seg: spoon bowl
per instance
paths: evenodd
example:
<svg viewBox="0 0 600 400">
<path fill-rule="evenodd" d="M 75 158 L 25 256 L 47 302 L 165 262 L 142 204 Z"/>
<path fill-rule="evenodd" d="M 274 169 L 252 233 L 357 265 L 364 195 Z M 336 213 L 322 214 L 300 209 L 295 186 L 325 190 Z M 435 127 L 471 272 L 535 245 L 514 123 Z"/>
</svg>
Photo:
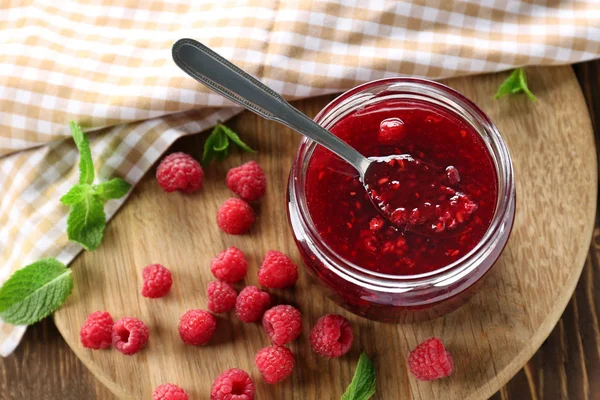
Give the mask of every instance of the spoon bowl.
<svg viewBox="0 0 600 400">
<path fill-rule="evenodd" d="M 362 179 L 371 200 L 377 209 L 391 222 L 398 228 L 407 230 L 427 236 L 452 236 L 462 233 L 463 225 L 477 208 L 477 204 L 459 190 L 460 175 L 454 166 L 449 166 L 443 169 L 407 154 L 379 157 L 369 157 L 370 162 Z"/>
</svg>

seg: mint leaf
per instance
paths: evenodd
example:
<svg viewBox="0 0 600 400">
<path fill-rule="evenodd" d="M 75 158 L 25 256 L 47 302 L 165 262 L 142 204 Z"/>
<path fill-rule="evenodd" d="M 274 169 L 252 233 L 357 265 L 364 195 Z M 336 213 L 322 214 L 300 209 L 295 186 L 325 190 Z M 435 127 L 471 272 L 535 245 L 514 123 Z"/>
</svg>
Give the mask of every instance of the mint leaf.
<svg viewBox="0 0 600 400">
<path fill-rule="evenodd" d="M 84 200 L 84 199 L 88 194 L 92 187 L 88 184 L 77 184 L 72 187 L 66 194 L 62 196 L 60 200 L 62 204 L 69 205 L 73 205 L 80 202 Z"/>
<path fill-rule="evenodd" d="M 529 99 L 533 101 L 537 100 L 533 93 L 529 90 L 525 71 L 522 67 L 519 70 L 519 81 L 521 90 L 527 95 Z"/>
<path fill-rule="evenodd" d="M 229 138 L 232 141 L 246 152 L 257 152 L 251 148 L 240 139 L 239 135 L 229 128 L 224 125 L 221 125 L 223 130 Z"/>
<path fill-rule="evenodd" d="M 229 140 L 225 132 L 221 129 L 218 133 L 214 143 L 213 146 L 213 150 L 216 152 L 222 152 L 228 149 L 229 145 Z"/>
<path fill-rule="evenodd" d="M 114 178 L 109 181 L 99 184 L 96 188 L 96 193 L 101 199 L 105 201 L 111 199 L 117 199 L 123 197 L 130 190 L 131 186 L 128 182 L 121 178 Z"/>
<path fill-rule="evenodd" d="M 216 126 L 212 132 L 206 140 L 204 146 L 202 161 L 202 165 L 207 165 L 215 156 L 214 145 L 219 136 L 219 132 Z"/>
<path fill-rule="evenodd" d="M 80 160 L 79 167 L 80 173 L 79 184 L 91 184 L 94 179 L 94 168 L 91 153 L 88 137 L 83 132 L 82 128 L 76 122 L 70 121 L 70 129 L 76 145 L 80 154 Z"/>
<path fill-rule="evenodd" d="M 519 74 L 518 69 L 515 69 L 505 81 L 501 85 L 498 90 L 495 96 L 496 99 L 500 98 L 508 94 L 517 93 L 512 91 L 515 90 L 518 92 L 518 79 L 519 81 L 518 74 Z"/>
<path fill-rule="evenodd" d="M 252 149 L 240 139 L 239 135 L 223 124 L 217 124 L 214 128 L 210 135 L 205 141 L 202 161 L 202 165 L 206 165 L 215 158 L 219 161 L 223 161 L 229 154 L 230 140 L 245 151 L 248 152 L 256 152 Z"/>
<path fill-rule="evenodd" d="M 30 325 L 44 318 L 57 310 L 71 293 L 73 285 L 71 270 L 54 258 L 46 258 L 33 263 L 14 273 L 4 284 L 0 289 L 0 317 L 3 321 L 16 325 Z"/>
<path fill-rule="evenodd" d="M 341 400 L 368 400 L 375 394 L 376 388 L 376 379 L 374 365 L 364 352 L 360 356 L 354 376 L 349 386 L 344 394 L 342 395 Z"/>
<path fill-rule="evenodd" d="M 536 98 L 533 94 L 528 87 L 527 83 L 526 74 L 524 68 L 516 68 L 510 75 L 501 85 L 496 93 L 495 98 L 497 99 L 509 94 L 515 94 L 523 92 L 532 100 L 535 102 Z"/>
<path fill-rule="evenodd" d="M 79 243 L 87 250 L 95 250 L 101 243 L 106 225 L 106 217 L 104 211 L 104 205 L 101 199 L 93 192 L 89 192 L 82 201 L 72 205 L 67 221 L 67 232 L 69 240 Z"/>
<path fill-rule="evenodd" d="M 216 152 L 215 154 L 215 158 L 220 162 L 224 160 L 229 154 L 229 150 L 230 149 L 226 148 L 222 151 Z"/>
</svg>

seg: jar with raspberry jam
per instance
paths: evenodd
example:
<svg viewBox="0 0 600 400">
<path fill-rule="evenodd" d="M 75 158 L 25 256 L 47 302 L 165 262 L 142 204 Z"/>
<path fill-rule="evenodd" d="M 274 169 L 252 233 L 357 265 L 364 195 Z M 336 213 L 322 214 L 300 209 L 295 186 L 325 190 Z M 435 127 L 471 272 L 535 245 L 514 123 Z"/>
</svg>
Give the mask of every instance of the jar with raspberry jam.
<svg viewBox="0 0 600 400">
<path fill-rule="evenodd" d="M 332 153 L 307 138 L 302 140 L 291 169 L 288 190 L 288 213 L 297 245 L 308 269 L 340 305 L 357 314 L 370 319 L 391 322 L 409 322 L 433 318 L 454 310 L 468 299 L 499 257 L 510 235 L 515 213 L 515 188 L 512 164 L 508 149 L 497 128 L 477 106 L 455 90 L 436 82 L 413 78 L 391 78 L 365 83 L 341 95 L 324 108 L 314 120 L 367 156 L 406 155 L 393 176 L 378 176 L 378 182 L 400 205 L 387 219 L 373 204 L 354 169 Z"/>
</svg>

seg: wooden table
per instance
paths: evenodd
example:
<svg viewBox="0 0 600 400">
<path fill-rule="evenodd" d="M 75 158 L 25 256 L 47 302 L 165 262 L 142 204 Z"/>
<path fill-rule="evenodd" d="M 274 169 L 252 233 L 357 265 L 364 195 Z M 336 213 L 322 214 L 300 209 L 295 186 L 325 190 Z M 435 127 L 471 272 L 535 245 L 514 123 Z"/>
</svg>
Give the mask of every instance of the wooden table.
<svg viewBox="0 0 600 400">
<path fill-rule="evenodd" d="M 600 218 L 597 217 L 594 236 L 584 270 L 576 291 L 572 299 L 555 329 L 537 353 L 515 377 L 493 397 L 494 400 L 505 399 L 525 400 L 530 399 L 600 399 L 600 380 L 594 379 L 600 372 L 600 308 L 596 311 L 596 305 L 600 306 L 600 292 L 596 294 L 594 288 L 600 285 Z M 53 399 L 69 400 L 82 399 L 114 399 L 113 395 L 92 376 L 70 350 L 59 334 L 52 321 L 48 319 L 29 329 L 21 345 L 14 354 L 5 359 L 0 359 L 0 400 Z M 600 134 L 600 60 L 574 66 L 588 104 L 598 143 Z"/>
</svg>

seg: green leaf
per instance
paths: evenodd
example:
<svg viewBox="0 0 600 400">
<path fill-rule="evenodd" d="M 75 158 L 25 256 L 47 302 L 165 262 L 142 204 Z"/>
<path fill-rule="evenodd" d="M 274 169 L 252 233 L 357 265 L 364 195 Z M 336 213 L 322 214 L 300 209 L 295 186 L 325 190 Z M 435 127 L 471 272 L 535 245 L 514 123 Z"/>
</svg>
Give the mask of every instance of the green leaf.
<svg viewBox="0 0 600 400">
<path fill-rule="evenodd" d="M 204 146 L 202 161 L 202 165 L 206 165 L 214 158 L 215 154 L 214 149 L 214 145 L 218 137 L 219 133 L 216 126 L 212 132 L 206 140 Z"/>
<path fill-rule="evenodd" d="M 375 394 L 376 386 L 376 379 L 374 365 L 364 352 L 360 356 L 354 376 L 349 386 L 344 394 L 342 395 L 341 400 L 368 400 Z"/>
<path fill-rule="evenodd" d="M 220 125 L 223 130 L 229 138 L 230 139 L 237 145 L 245 151 L 248 152 L 257 152 L 251 148 L 246 144 L 242 141 L 238 134 L 226 126 L 221 124 Z"/>
<path fill-rule="evenodd" d="M 91 185 L 87 184 L 75 184 L 66 194 L 62 196 L 60 200 L 62 204 L 68 205 L 72 205 L 83 201 L 85 197 L 89 194 L 92 189 Z"/>
<path fill-rule="evenodd" d="M 222 152 L 228 149 L 229 145 L 229 141 L 228 137 L 225 132 L 222 129 L 217 135 L 217 136 L 214 143 L 213 144 L 213 150 L 216 152 Z"/>
<path fill-rule="evenodd" d="M 128 182 L 121 178 L 114 178 L 109 181 L 99 184 L 96 188 L 96 193 L 101 199 L 105 201 L 111 199 L 117 199 L 123 197 L 130 190 L 131 186 Z"/>
<path fill-rule="evenodd" d="M 214 128 L 210 135 L 205 141 L 202 161 L 202 165 L 206 165 L 215 158 L 219 161 L 223 161 L 229 154 L 230 144 L 230 140 L 241 148 L 247 152 L 256 152 L 252 149 L 240 139 L 239 135 L 223 124 L 217 124 Z"/>
<path fill-rule="evenodd" d="M 526 74 L 524 68 L 516 68 L 510 75 L 501 85 L 496 93 L 495 98 L 497 99 L 509 94 L 515 94 L 523 92 L 532 100 L 534 101 L 537 99 L 529 89 L 527 83 Z"/>
<path fill-rule="evenodd" d="M 4 284 L 0 289 L 0 317 L 3 321 L 16 325 L 30 325 L 46 317 L 58 309 L 72 292 L 73 282 L 70 269 L 55 259 L 51 258 L 46 258 L 33 263 L 14 273 Z"/>
<path fill-rule="evenodd" d="M 524 68 L 520 68 L 519 71 L 519 79 L 521 90 L 528 96 L 530 100 L 535 101 L 537 100 L 535 96 L 533 94 L 528 87 L 526 75 Z"/>
<path fill-rule="evenodd" d="M 94 179 L 94 168 L 91 153 L 88 137 L 77 123 L 70 121 L 70 129 L 76 145 L 78 148 L 80 155 L 79 169 L 80 173 L 79 184 L 91 184 Z"/>
<path fill-rule="evenodd" d="M 96 194 L 90 193 L 80 202 L 72 205 L 70 213 L 67 220 L 67 231 L 69 240 L 79 243 L 87 250 L 95 250 L 101 243 L 106 225 L 106 217 L 104 211 L 104 203 Z"/>
<path fill-rule="evenodd" d="M 515 69 L 506 80 L 502 83 L 497 92 L 495 96 L 496 99 L 503 97 L 505 95 L 513 93 L 513 90 L 518 89 L 518 80 L 519 80 L 518 76 L 519 74 L 518 69 Z"/>
<path fill-rule="evenodd" d="M 215 158 L 220 162 L 224 160 L 229 154 L 229 148 L 226 148 L 225 150 L 217 152 L 215 152 Z"/>
</svg>

